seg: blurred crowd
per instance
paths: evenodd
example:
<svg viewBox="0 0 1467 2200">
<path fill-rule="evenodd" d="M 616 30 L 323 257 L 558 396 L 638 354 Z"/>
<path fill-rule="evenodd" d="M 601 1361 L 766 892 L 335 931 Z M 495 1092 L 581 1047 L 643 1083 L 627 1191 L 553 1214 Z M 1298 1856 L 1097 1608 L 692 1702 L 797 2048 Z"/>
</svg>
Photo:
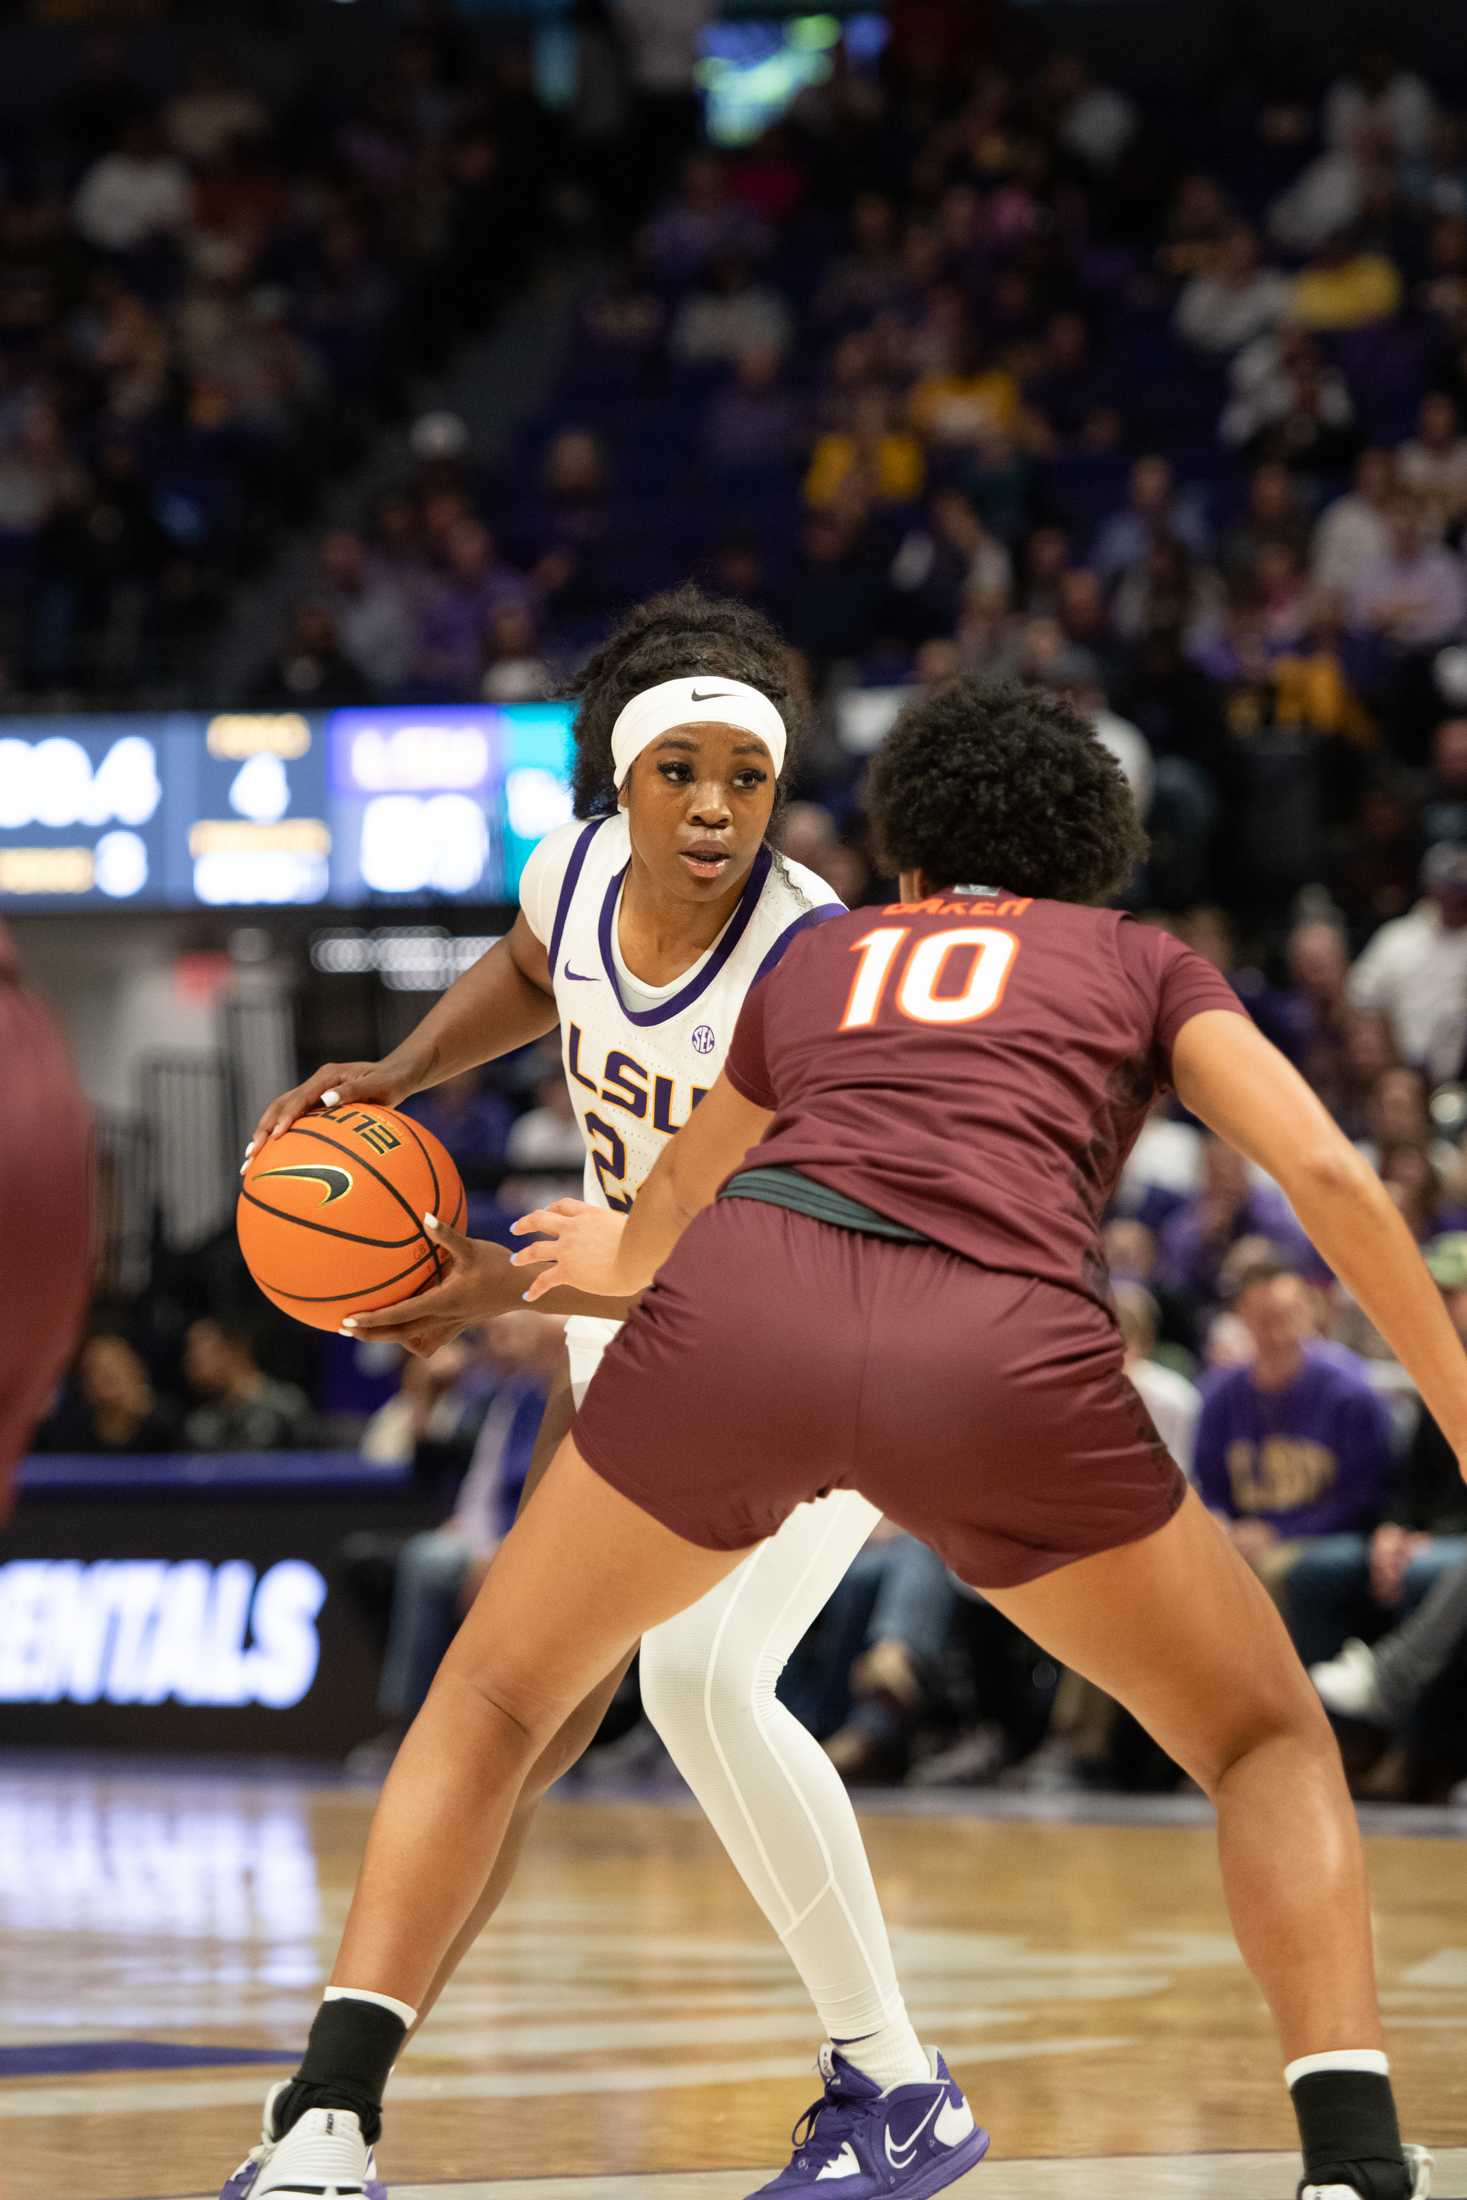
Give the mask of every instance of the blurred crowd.
<svg viewBox="0 0 1467 2200">
<path fill-rule="evenodd" d="M 257 677 L 257 702 L 535 697 L 574 667 L 630 598 L 689 574 L 767 607 L 784 625 L 816 728 L 781 834 L 853 904 L 881 890 L 860 802 L 864 764 L 906 696 L 968 672 L 1019 677 L 1070 695 L 1122 762 L 1152 835 L 1133 905 L 1214 960 L 1389 1185 L 1467 1342 L 1467 113 L 1381 45 L 1356 54 L 1329 82 L 1269 81 L 1258 60 L 1161 109 L 1064 54 L 988 52 L 934 5 L 926 45 L 894 39 L 879 70 L 834 64 L 757 143 L 729 152 L 699 146 L 606 262 L 540 413 L 489 466 L 452 413 L 414 423 L 412 475 L 320 547 L 318 580 Z M 1367 1321 L 1322 1268 L 1277 1191 L 1165 1102 L 1136 1145 L 1105 1238 L 1132 1374 L 1165 1438 L 1274 1597 L 1343 1729 L 1358 1778 L 1385 1795 L 1442 1795 L 1467 1772 L 1467 1506 L 1455 1462 Z M 86 224 L 86 278 L 70 318 L 45 323 L 56 375 L 79 346 L 92 380 L 81 414 L 15 386 L 13 465 L 77 466 L 77 417 L 89 420 L 88 480 L 145 437 L 114 434 L 120 350 L 102 332 L 145 323 L 168 357 L 228 299 L 273 359 L 315 363 L 295 389 L 368 394 L 419 245 L 400 231 L 425 163 L 440 212 L 492 181 L 514 86 L 450 97 L 434 57 L 414 49 L 386 110 L 336 118 L 329 177 L 287 185 L 270 124 L 234 86 L 195 87 L 225 152 L 170 108 L 116 157 L 153 163 L 142 203 L 176 211 L 123 241 L 96 231 L 110 173 L 78 168 L 53 206 L 60 232 Z M 784 1689 L 851 1779 L 1165 1786 L 1177 1777 L 1116 1710 L 1073 1684 L 907 1537 L 879 1534 L 784 1677 Z M 578 1142 L 560 1074 L 549 1060 L 443 1087 L 423 1114 L 511 1212 L 519 1189 L 577 1174 Z M 177 1439 L 180 1419 L 121 1338 L 93 1339 L 50 1440 L 148 1450 Z M 301 1442 L 304 1414 L 225 1333 L 199 1347 L 189 1330 L 187 1443 Z M 256 222 L 248 282 L 210 262 L 203 181 L 213 157 L 280 183 L 275 224 Z M 393 1573 L 434 1642 L 494 1531 L 451 1512 L 443 1536 Z M 407 1372 L 371 1443 L 483 1402 L 483 1354 Z M 314 317 L 377 299 L 381 318 L 335 361 Z M 399 1723 L 430 1660 L 391 1657 L 383 1718 Z M 215 382 L 169 365 L 170 434 Z M 29 544 L 42 572 L 62 538 L 60 493 Z M 652 1744 L 633 1727 L 611 1762 L 645 1766 Z M 268 269 L 275 307 L 260 315 L 251 284 Z M 393 221 L 363 217 L 383 190 Z"/>
<path fill-rule="evenodd" d="M 1368 50 L 1329 85 L 1238 84 L 1159 108 L 1095 79 L 1076 56 L 1033 54 L 1012 66 L 958 42 L 951 53 L 892 44 L 881 70 L 835 64 L 752 146 L 690 153 L 675 184 L 606 264 L 543 406 L 490 465 L 452 413 L 415 422 L 413 471 L 320 548 L 318 576 L 258 676 L 257 699 L 515 699 L 547 693 L 632 597 L 695 573 L 772 611 L 787 632 L 817 725 L 802 784 L 860 862 L 860 767 L 906 693 L 967 670 L 1043 681 L 1077 697 L 1124 762 L 1153 831 L 1143 902 L 1173 910 L 1214 898 L 1280 925 L 1300 888 L 1323 883 L 1356 941 L 1412 903 L 1424 847 L 1461 832 L 1467 788 L 1467 158 L 1459 116 L 1388 51 Z"/>
<path fill-rule="evenodd" d="M 432 26 L 406 32 L 369 66 L 331 74 L 294 55 L 244 76 L 229 45 L 185 47 L 166 86 L 110 31 L 77 45 L 74 71 L 57 97 L 11 117 L 0 181 L 0 692 L 126 700 L 177 686 L 240 579 L 260 567 L 286 529 L 310 519 L 325 484 L 402 411 L 411 375 L 442 360 L 520 281 L 552 214 L 556 134 L 534 94 L 522 43 L 488 52 L 467 41 L 447 11 L 432 11 Z"/>
</svg>

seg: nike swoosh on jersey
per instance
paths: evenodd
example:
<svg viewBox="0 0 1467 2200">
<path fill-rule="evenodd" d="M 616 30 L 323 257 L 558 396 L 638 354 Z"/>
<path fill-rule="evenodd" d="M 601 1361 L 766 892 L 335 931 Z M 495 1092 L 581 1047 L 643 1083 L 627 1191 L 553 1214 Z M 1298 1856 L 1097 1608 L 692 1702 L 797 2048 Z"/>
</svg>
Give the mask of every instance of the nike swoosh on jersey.
<svg viewBox="0 0 1467 2200">
<path fill-rule="evenodd" d="M 948 2100 L 945 2088 L 917 2125 L 897 2148 L 893 2147 L 891 2129 L 887 2128 L 884 2134 L 884 2147 L 890 2165 L 899 2171 L 908 2167 L 914 2159 L 921 2136 Z"/>
<path fill-rule="evenodd" d="M 589 983 L 598 982 L 596 974 L 584 974 L 576 972 L 567 963 L 563 970 L 564 977 L 573 982 Z"/>
<path fill-rule="evenodd" d="M 319 1181 L 325 1188 L 321 1206 L 333 1204 L 351 1190 L 353 1182 L 351 1172 L 343 1167 L 327 1164 L 302 1164 L 283 1166 L 258 1172 L 252 1181 L 259 1181 L 271 1176 Z"/>
</svg>

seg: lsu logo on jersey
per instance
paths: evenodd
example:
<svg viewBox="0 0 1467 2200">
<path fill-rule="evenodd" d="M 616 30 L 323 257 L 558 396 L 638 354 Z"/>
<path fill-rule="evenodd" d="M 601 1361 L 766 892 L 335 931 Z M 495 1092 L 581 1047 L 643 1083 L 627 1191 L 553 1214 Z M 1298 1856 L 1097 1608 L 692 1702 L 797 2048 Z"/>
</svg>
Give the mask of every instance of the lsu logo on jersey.
<svg viewBox="0 0 1467 2200">
<path fill-rule="evenodd" d="M 709 1088 L 693 1085 L 687 1088 L 687 1105 L 680 1121 L 674 1119 L 678 1087 L 673 1077 L 652 1074 L 629 1053 L 616 1047 L 608 1051 L 599 1076 L 589 1073 L 582 1060 L 584 1038 L 581 1028 L 572 1022 L 567 1031 L 566 1052 L 568 1073 L 574 1082 L 610 1106 L 621 1109 L 637 1120 L 648 1120 L 653 1129 L 668 1137 L 677 1133 Z"/>
<path fill-rule="evenodd" d="M 668 1138 L 680 1130 L 709 1088 L 693 1085 L 686 1087 L 686 1103 L 678 1118 L 679 1094 L 677 1081 L 664 1074 L 653 1074 L 624 1049 L 610 1048 L 598 1073 L 592 1071 L 583 1057 L 586 1042 L 581 1027 L 572 1022 L 566 1029 L 566 1065 L 569 1078 L 607 1110 L 617 1110 Z M 608 1205 L 617 1212 L 629 1211 L 633 1197 L 624 1190 L 627 1168 L 626 1146 L 621 1131 L 601 1113 L 587 1112 L 582 1116 L 591 1158 Z"/>
</svg>

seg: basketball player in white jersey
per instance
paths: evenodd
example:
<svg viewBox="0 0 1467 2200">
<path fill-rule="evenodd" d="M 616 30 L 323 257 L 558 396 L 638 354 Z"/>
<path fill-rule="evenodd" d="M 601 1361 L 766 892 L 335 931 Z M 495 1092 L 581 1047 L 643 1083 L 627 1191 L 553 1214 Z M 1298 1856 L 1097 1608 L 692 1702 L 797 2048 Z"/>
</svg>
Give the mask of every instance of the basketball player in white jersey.
<svg viewBox="0 0 1467 2200">
<path fill-rule="evenodd" d="M 381 1064 L 329 1065 L 264 1111 L 256 1142 L 322 1101 L 396 1101 L 561 1027 L 565 1071 L 586 1145 L 586 1199 L 624 1213 L 667 1141 L 718 1076 L 746 993 L 805 929 L 842 911 L 819 877 L 773 852 L 767 840 L 797 712 L 779 635 L 753 610 L 685 589 L 643 604 L 586 667 L 575 726 L 577 821 L 549 835 L 529 859 L 516 924 Z M 942 2060 L 921 2047 L 905 2011 L 877 1897 L 849 1798 L 823 1750 L 774 1695 L 779 1673 L 874 1527 L 878 1513 L 859 1495 L 840 1491 L 801 1508 L 705 1601 L 644 1639 L 639 1670 L 645 1710 L 805 1982 L 828 2038 L 820 2060 L 826 2087 L 785 2170 L 759 2192 L 782 2199 L 836 2179 L 846 2200 L 926 2200 L 973 2165 L 976 2127 Z M 329 1986 L 298 2076 L 269 2098 L 263 2142 L 224 2188 L 228 2200 L 370 2185 L 381 2089 L 343 2116 L 340 2071 L 376 2065 L 382 2077 L 505 1892 L 540 1795 L 588 1746 L 621 1671 L 583 1705 L 527 1780 L 492 1878 L 415 2007 L 358 1992 L 344 1975 Z M 519 1305 L 525 1281 L 504 1251 L 437 1230 L 454 1263 L 447 1281 L 403 1306 L 355 1318 L 351 1330 L 429 1351 L 464 1326 Z M 557 1293 L 541 1305 L 568 1313 L 569 1390 L 578 1403 L 615 1328 L 604 1301 Z M 951 2136 L 951 2148 L 890 2146 L 889 2133 L 929 2125 Z M 547 1461 L 569 1420 L 552 1400 L 539 1453 Z M 412 1779 L 412 1735 L 389 1778 Z"/>
</svg>

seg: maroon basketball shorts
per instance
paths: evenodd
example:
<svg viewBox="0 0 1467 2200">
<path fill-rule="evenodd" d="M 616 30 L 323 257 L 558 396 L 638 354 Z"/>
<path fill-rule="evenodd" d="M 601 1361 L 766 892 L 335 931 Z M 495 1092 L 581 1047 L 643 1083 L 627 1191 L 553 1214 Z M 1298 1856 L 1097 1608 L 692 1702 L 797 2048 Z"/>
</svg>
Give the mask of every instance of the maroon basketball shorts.
<svg viewBox="0 0 1467 2200">
<path fill-rule="evenodd" d="M 71 1352 L 86 1303 L 91 1255 L 91 1161 L 89 1120 L 56 1028 L 45 1010 L 11 981 L 0 976 L 0 1107 L 7 1135 L 0 1143 L 0 1504 L 0 1523 L 7 1516 L 10 1476 Z"/>
<path fill-rule="evenodd" d="M 1068 1563 L 1151 1534 L 1172 1518 L 1187 1488 L 1123 1370 L 1123 1343 L 1104 1310 L 1079 1294 L 1018 1275 L 988 1270 L 934 1245 L 890 1242 L 747 1198 L 719 1202 L 696 1221 L 605 1355 L 573 1428 L 579 1451 L 601 1477 L 683 1538 L 704 1547 L 739 1550 L 773 1534 L 796 1505 L 837 1488 L 857 1489 L 894 1521 L 935 1548 L 959 1578 L 976 1587 L 1014 1587 Z"/>
</svg>

